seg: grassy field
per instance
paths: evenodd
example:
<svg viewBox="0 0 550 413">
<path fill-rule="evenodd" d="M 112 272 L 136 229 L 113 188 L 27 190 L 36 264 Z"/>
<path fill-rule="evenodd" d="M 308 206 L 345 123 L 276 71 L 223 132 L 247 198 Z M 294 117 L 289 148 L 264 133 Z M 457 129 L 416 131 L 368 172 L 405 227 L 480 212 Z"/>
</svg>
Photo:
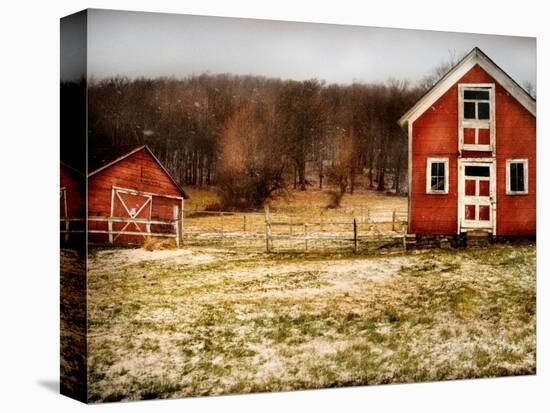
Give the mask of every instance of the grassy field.
<svg viewBox="0 0 550 413">
<path fill-rule="evenodd" d="M 209 248 L 190 248 L 149 252 L 142 249 L 104 250 L 92 251 L 89 260 L 88 298 L 89 326 L 89 393 L 91 402 L 267 391 L 513 375 L 534 374 L 536 368 L 535 303 L 535 245 L 497 246 L 484 249 L 451 251 L 437 250 L 372 257 L 347 255 L 256 254 Z"/>
</svg>

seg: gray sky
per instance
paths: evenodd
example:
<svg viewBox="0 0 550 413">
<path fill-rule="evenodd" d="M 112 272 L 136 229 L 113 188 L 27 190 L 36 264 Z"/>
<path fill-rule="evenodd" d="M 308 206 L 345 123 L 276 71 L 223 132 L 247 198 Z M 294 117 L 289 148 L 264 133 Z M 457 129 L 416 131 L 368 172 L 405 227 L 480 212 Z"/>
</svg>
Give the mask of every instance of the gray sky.
<svg viewBox="0 0 550 413">
<path fill-rule="evenodd" d="M 469 51 L 477 45 L 521 85 L 526 81 L 536 83 L 536 42 L 534 38 L 427 31 L 390 29 L 352 26 L 164 14 L 91 10 L 88 16 L 88 73 L 97 78 L 117 75 L 154 77 L 159 76 L 183 77 L 204 72 L 219 73 L 250 74 L 296 79 L 318 78 L 326 81 L 340 83 L 385 81 L 390 77 L 417 81 L 441 61 L 448 59 L 450 50 L 459 53 Z"/>
</svg>

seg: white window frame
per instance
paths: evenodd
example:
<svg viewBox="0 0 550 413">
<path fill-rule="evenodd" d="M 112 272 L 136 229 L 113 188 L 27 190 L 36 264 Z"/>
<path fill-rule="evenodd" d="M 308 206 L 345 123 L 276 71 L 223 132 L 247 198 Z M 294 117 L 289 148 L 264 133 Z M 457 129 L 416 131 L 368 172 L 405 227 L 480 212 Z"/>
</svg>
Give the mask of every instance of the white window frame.
<svg viewBox="0 0 550 413">
<path fill-rule="evenodd" d="M 495 108 L 495 83 L 481 83 L 471 84 L 465 83 L 458 85 L 458 115 L 459 151 L 481 151 L 494 153 L 495 149 L 495 121 L 496 117 Z M 464 119 L 464 90 L 478 90 L 489 91 L 489 119 L 485 120 L 473 119 Z M 464 144 L 464 128 L 471 128 L 475 129 L 475 142 L 478 142 L 478 134 L 479 128 L 488 128 L 490 139 L 489 145 L 469 144 Z M 476 115 L 477 113 L 477 104 L 476 106 Z"/>
<path fill-rule="evenodd" d="M 428 157 L 426 164 L 426 194 L 435 194 L 444 195 L 448 194 L 449 188 L 449 158 L 434 158 Z M 444 163 L 445 167 L 445 179 L 444 190 L 433 190 L 431 187 L 431 167 L 433 163 Z"/>
<path fill-rule="evenodd" d="M 506 159 L 506 195 L 528 195 L 528 159 L 523 158 L 521 159 Z M 511 170 L 511 163 L 519 163 L 523 164 L 524 178 L 524 191 L 512 191 L 510 186 Z"/>
</svg>

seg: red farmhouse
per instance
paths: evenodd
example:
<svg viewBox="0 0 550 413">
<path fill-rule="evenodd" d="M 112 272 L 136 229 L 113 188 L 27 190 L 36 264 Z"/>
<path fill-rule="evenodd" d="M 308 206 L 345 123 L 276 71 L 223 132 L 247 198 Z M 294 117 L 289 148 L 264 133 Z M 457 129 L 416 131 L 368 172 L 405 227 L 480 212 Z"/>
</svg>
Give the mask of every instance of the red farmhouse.
<svg viewBox="0 0 550 413">
<path fill-rule="evenodd" d="M 87 206 L 88 238 L 90 242 L 125 244 L 140 244 L 148 236 L 159 236 L 176 237 L 178 231 L 177 224 L 181 224 L 184 204 L 187 195 L 154 155 L 147 146 L 143 146 L 130 150 L 126 147 L 120 147 L 115 151 L 111 149 L 104 151 L 96 150 L 89 153 L 87 183 Z M 66 194 L 66 207 L 61 206 L 61 211 L 68 211 L 65 217 L 86 217 L 82 202 L 76 200 L 76 196 L 72 199 Z M 61 173 L 62 185 L 72 184 L 71 188 L 83 188 L 84 176 L 73 184 L 68 178 L 70 169 L 62 165 Z"/>
<path fill-rule="evenodd" d="M 479 49 L 475 47 L 411 108 L 399 121 L 400 126 L 408 132 L 409 174 L 409 233 L 419 235 L 460 235 L 471 231 L 484 232 L 492 236 L 534 236 L 536 232 L 536 104 L 533 98 Z"/>
</svg>

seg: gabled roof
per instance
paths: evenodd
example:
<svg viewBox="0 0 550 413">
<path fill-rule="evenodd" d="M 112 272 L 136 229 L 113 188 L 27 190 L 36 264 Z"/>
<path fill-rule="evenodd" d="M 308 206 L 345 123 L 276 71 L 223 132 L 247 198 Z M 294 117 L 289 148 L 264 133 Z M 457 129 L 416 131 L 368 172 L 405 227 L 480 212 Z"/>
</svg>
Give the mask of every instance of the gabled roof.
<svg viewBox="0 0 550 413">
<path fill-rule="evenodd" d="M 70 171 L 82 177 L 86 176 L 85 175 L 84 173 L 63 161 L 60 161 L 60 165 L 64 167 Z"/>
<path fill-rule="evenodd" d="M 185 199 L 190 198 L 184 190 L 171 175 L 149 148 L 145 145 L 137 147 L 131 146 L 133 147 L 122 145 L 115 148 L 96 148 L 92 151 L 89 152 L 88 161 L 88 169 L 92 172 L 89 172 L 88 177 L 90 177 L 111 166 L 128 157 L 142 150 L 146 150 L 161 168 L 182 194 Z"/>
<path fill-rule="evenodd" d="M 105 146 L 89 145 L 88 148 L 88 168 L 89 174 L 94 173 L 104 167 L 113 163 L 113 161 L 124 158 L 144 148 L 144 146 L 128 145 Z"/>
<path fill-rule="evenodd" d="M 536 118 L 536 100 L 528 93 L 505 72 L 484 53 L 476 47 L 452 68 L 431 88 L 397 121 L 402 128 L 406 129 L 408 123 L 413 122 L 432 105 L 450 88 L 466 74 L 469 70 L 478 65 L 492 77 L 523 106 Z"/>
</svg>

